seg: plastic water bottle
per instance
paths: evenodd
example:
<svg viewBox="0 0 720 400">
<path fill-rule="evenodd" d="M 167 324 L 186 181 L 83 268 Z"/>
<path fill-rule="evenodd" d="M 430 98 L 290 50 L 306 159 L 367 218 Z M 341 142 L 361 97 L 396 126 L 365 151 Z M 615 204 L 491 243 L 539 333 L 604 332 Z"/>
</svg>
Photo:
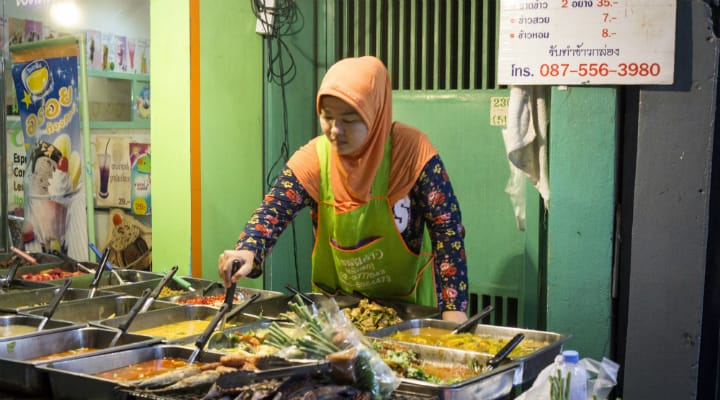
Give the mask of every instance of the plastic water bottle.
<svg viewBox="0 0 720 400">
<path fill-rule="evenodd" d="M 568 371 L 570 374 L 570 388 L 568 400 L 587 400 L 587 372 L 584 367 L 578 363 L 579 359 L 579 355 L 577 351 L 573 350 L 566 350 L 562 352 L 564 367 L 563 376 L 567 376 Z"/>
</svg>

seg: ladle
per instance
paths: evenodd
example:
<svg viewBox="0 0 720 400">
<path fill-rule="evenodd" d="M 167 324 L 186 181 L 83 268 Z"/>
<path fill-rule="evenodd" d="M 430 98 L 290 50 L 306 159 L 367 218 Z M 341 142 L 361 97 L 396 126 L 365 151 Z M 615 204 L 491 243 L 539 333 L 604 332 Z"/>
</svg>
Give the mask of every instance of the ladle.
<svg viewBox="0 0 720 400">
<path fill-rule="evenodd" d="M 177 271 L 179 267 L 175 264 L 165 275 L 156 286 L 153 290 L 141 309 L 141 312 L 144 312 L 148 310 L 159 296 L 162 290 Z"/>
<path fill-rule="evenodd" d="M 196 289 L 192 287 L 192 284 L 181 277 L 179 277 L 175 275 L 171 278 L 183 288 L 191 292 L 196 292 Z"/>
<path fill-rule="evenodd" d="M 113 338 L 110 343 L 108 347 L 112 347 L 116 344 L 119 339 L 128 329 L 131 324 L 135 318 L 139 313 L 143 305 L 146 301 L 151 292 L 151 288 L 146 288 L 143 292 L 141 296 L 133 306 L 129 312 L 125 321 L 118 327 L 118 331 Z"/>
<path fill-rule="evenodd" d="M 498 366 L 501 362 L 505 360 L 515 347 L 523 340 L 525 335 L 522 333 L 518 333 L 504 346 L 499 350 L 493 358 L 488 361 L 483 371 L 484 373 L 491 371 Z"/>
<path fill-rule="evenodd" d="M 197 339 L 195 342 L 195 349 L 188 359 L 188 363 L 194 363 L 199 354 L 202 352 L 210 337 L 213 332 L 220 321 L 228 311 L 230 306 L 229 307 L 227 303 L 223 303 L 217 313 L 203 332 Z"/>
<path fill-rule="evenodd" d="M 489 314 L 494 309 L 493 305 L 488 305 L 488 306 L 459 325 L 450 333 L 454 334 L 463 333 L 471 331 L 474 326 L 483 318 Z"/>
<path fill-rule="evenodd" d="M 89 288 L 88 299 L 93 298 L 94 295 L 100 282 L 101 277 L 103 272 L 106 267 L 107 262 L 109 255 L 110 249 L 111 248 L 107 247 L 101 261 L 99 264 L 92 281 L 91 282 Z"/>
<path fill-rule="evenodd" d="M 68 288 L 72 282 L 72 279 L 68 278 L 65 282 L 59 289 L 53 298 L 51 302 L 42 314 L 43 318 L 37 327 L 37 331 L 41 331 L 54 313 L 58 305 L 64 296 Z"/>
</svg>

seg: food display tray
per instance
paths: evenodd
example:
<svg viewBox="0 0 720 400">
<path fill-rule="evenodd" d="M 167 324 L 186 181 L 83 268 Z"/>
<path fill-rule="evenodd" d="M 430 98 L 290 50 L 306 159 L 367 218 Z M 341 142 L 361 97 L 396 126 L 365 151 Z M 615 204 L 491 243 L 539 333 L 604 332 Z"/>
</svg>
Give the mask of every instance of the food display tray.
<svg viewBox="0 0 720 400">
<path fill-rule="evenodd" d="M 80 325 L 67 321 L 62 321 L 54 319 L 49 319 L 41 331 L 35 330 L 40 326 L 40 322 L 42 322 L 43 318 L 32 315 L 9 314 L 11 315 L 0 315 L 0 332 L 3 332 L 11 326 L 21 326 L 33 328 L 32 332 L 25 333 L 14 335 L 0 336 L 1 340 L 10 339 L 20 339 L 25 337 L 38 335 L 46 333 L 72 329 Z"/>
<path fill-rule="evenodd" d="M 495 369 L 484 373 L 480 372 L 475 376 L 457 383 L 447 384 L 432 383 L 415 379 L 402 378 L 400 386 L 394 392 L 397 397 L 412 398 L 430 398 L 442 400 L 498 399 L 508 395 L 513 387 L 516 376 L 519 372 L 519 362 L 509 362 L 499 366 Z M 406 343 L 400 345 L 410 351 L 414 352 L 423 363 L 430 363 L 453 367 L 465 367 L 471 364 L 485 365 L 494 355 Z M 388 340 L 379 338 L 370 338 L 369 341 L 380 341 L 393 342 Z"/>
<path fill-rule="evenodd" d="M 66 279 L 71 278 L 72 282 L 70 287 L 83 288 L 87 288 L 92 280 L 93 276 L 93 272 L 87 272 L 81 269 L 75 264 L 67 263 L 63 261 L 57 262 L 59 263 L 27 265 L 19 267 L 15 276 L 16 279 L 21 279 L 24 281 L 41 282 L 48 283 L 54 285 L 62 285 Z M 31 279 L 22 279 L 22 275 L 30 273 L 36 274 L 42 271 L 54 269 L 57 268 L 61 270 L 61 271 L 73 273 L 80 271 L 82 275 L 73 276 L 66 278 L 43 280 L 35 281 Z M 98 266 L 87 263 L 82 263 L 82 265 L 93 270 Z"/>
<path fill-rule="evenodd" d="M 188 359 L 195 349 L 189 347 L 167 344 L 157 344 L 155 345 L 135 348 L 117 352 L 52 362 L 47 364 L 40 365 L 36 368 L 46 371 L 50 381 L 51 391 L 54 399 L 73 400 L 112 400 L 117 399 L 118 389 L 123 387 L 121 383 L 94 376 L 98 373 L 150 360 L 170 357 Z M 197 362 L 216 362 L 220 360 L 221 354 L 212 352 L 201 352 L 198 357 Z"/>
<path fill-rule="evenodd" d="M 32 265 L 38 265 L 43 266 L 46 268 L 61 264 L 64 261 L 59 257 L 51 254 L 31 252 L 27 253 L 37 261 L 37 264 L 31 264 L 27 261 L 23 259 L 21 265 L 21 266 Z M 5 276 L 11 267 L 12 259 L 15 257 L 19 257 L 13 252 L 0 253 L 0 275 Z"/>
<path fill-rule="evenodd" d="M 207 296 L 225 296 L 226 289 L 221 282 L 191 277 L 181 277 L 190 284 L 194 291 L 187 290 L 181 294 L 170 296 L 160 297 L 163 301 L 178 302 L 182 300 Z M 262 301 L 283 296 L 283 292 L 242 287 L 237 287 L 235 292 L 237 297 L 235 304 L 241 303 L 244 300 L 256 294 L 261 296 L 254 302 Z M 169 288 L 177 290 L 184 289 L 181 285 L 173 280 L 167 284 Z"/>
<path fill-rule="evenodd" d="M 280 314 L 291 311 L 288 303 L 295 300 L 295 295 L 284 295 L 269 299 L 256 301 L 245 309 L 245 315 L 253 315 L 270 319 L 276 319 L 280 317 Z M 399 318 L 404 321 L 408 320 L 426 318 L 431 318 L 439 316 L 439 310 L 436 308 L 408 303 L 389 301 L 383 301 L 383 305 L 393 308 L 397 313 Z M 362 298 L 349 295 L 328 296 L 320 293 L 305 293 L 305 295 L 316 302 L 325 301 L 331 298 L 334 299 L 340 309 L 351 308 L 357 306 Z"/>
<path fill-rule="evenodd" d="M 477 335 L 486 335 L 509 340 L 518 333 L 523 333 L 526 339 L 548 342 L 548 345 L 526 356 L 513 358 L 512 361 L 518 363 L 518 372 L 515 377 L 515 385 L 530 382 L 535 379 L 542 369 L 553 362 L 555 356 L 561 352 L 563 344 L 572 336 L 551 332 L 517 328 L 478 324 L 472 332 Z M 411 329 L 425 327 L 445 329 L 451 332 L 457 325 L 452 322 L 434 319 L 414 319 L 366 334 L 372 338 L 380 338 L 388 340 L 394 333 Z M 422 347 L 437 348 L 433 346 L 417 345 Z M 476 354 L 485 354 L 487 353 L 469 352 Z M 443 347 L 443 351 L 449 350 Z M 407 342 L 400 342 L 407 345 Z"/>
<path fill-rule="evenodd" d="M 178 306 L 144 312 L 137 315 L 130 325 L 128 332 L 134 332 L 188 320 L 210 320 L 217 314 L 218 310 L 210 306 L 198 305 L 176 305 Z M 117 317 L 90 323 L 93 325 L 114 329 L 118 329 L 126 320 L 126 316 Z M 159 337 L 166 343 L 170 344 L 192 340 L 198 337 L 202 332 L 196 334 L 170 339 Z"/>
<path fill-rule="evenodd" d="M 77 300 L 72 300 L 64 302 L 58 305 L 53 315 L 53 318 L 78 323 L 82 323 L 98 321 L 122 316 L 128 313 L 140 298 L 135 296 L 123 295 L 119 293 L 111 292 L 113 296 L 103 296 L 104 291 L 98 291 L 93 299 L 88 299 L 80 296 Z M 157 300 L 152 303 L 148 311 L 179 306 L 174 303 Z M 24 314 L 35 315 L 41 315 L 45 311 L 45 307 L 37 307 L 19 311 Z"/>
<path fill-rule="evenodd" d="M 47 306 L 54 298 L 61 287 L 48 284 L 44 284 L 42 287 L 18 291 L 12 291 L 9 293 L 0 294 L 0 311 L 16 313 L 31 309 L 40 309 L 44 310 Z M 84 289 L 69 287 L 64 294 L 59 306 L 66 302 L 81 300 L 88 300 L 89 289 Z M 107 297 L 115 297 L 121 294 L 105 290 L 96 291 L 92 300 Z"/>
<path fill-rule="evenodd" d="M 157 339 L 148 336 L 128 334 L 122 335 L 113 347 L 109 346 L 115 335 L 116 331 L 94 327 L 81 326 L 71 329 L 52 332 L 47 332 L 33 336 L 21 338 L 10 338 L 0 340 L 0 372 L 0 386 L 5 390 L 28 395 L 41 395 L 50 393 L 50 383 L 46 372 L 36 367 L 51 361 L 31 361 L 35 358 L 82 348 L 91 348 L 96 350 L 89 352 L 58 358 L 52 361 L 66 360 L 124 350 L 137 347 L 148 346 L 158 343 Z"/>
</svg>

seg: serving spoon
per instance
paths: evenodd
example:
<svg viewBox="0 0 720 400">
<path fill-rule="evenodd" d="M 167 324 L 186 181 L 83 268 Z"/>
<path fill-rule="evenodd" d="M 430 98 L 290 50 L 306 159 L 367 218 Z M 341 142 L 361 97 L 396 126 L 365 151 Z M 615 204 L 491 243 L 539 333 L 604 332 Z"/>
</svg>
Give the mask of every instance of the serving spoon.
<svg viewBox="0 0 720 400">
<path fill-rule="evenodd" d="M 469 332 L 480 320 L 489 314 L 494 309 L 494 305 L 489 305 L 478 313 L 474 315 L 467 320 L 456 327 L 451 333 L 454 334 Z"/>
</svg>

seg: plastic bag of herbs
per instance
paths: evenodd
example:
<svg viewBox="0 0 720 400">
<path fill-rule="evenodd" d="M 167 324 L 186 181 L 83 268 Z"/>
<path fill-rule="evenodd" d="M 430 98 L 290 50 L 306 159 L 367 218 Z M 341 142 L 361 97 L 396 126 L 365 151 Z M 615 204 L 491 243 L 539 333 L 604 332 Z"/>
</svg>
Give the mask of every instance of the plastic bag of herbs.
<svg viewBox="0 0 720 400">
<path fill-rule="evenodd" d="M 382 359 L 363 335 L 339 308 L 333 298 L 320 298 L 310 305 L 306 305 L 300 296 L 295 296 L 294 300 L 289 302 L 290 311 L 279 315 L 293 323 L 295 329 L 289 333 L 287 329 L 282 329 L 276 321 L 269 326 L 269 332 L 265 342 L 280 349 L 277 355 L 287 358 L 324 359 L 331 363 L 333 380 L 339 383 L 348 384 L 371 394 L 373 399 L 389 398 L 391 394 L 400 384 L 400 380 L 392 370 Z"/>
</svg>

